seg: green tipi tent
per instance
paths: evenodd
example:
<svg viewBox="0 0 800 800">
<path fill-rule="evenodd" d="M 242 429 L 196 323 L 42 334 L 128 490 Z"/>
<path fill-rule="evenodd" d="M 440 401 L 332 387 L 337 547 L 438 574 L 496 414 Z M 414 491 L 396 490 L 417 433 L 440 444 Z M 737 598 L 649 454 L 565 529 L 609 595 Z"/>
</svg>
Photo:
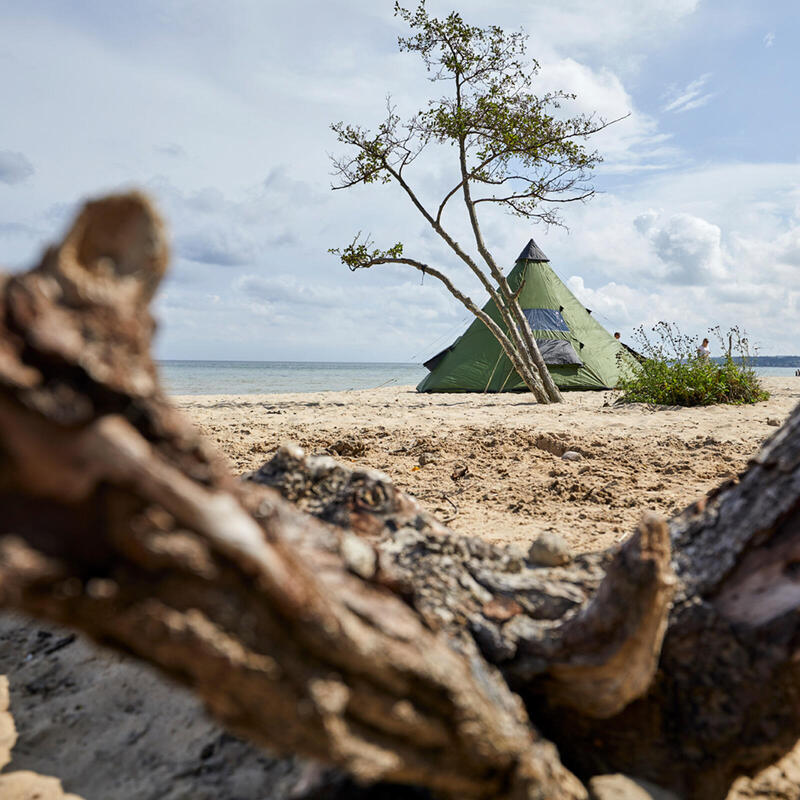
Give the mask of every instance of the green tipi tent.
<svg viewBox="0 0 800 800">
<path fill-rule="evenodd" d="M 613 388 L 617 385 L 621 370 L 636 363 L 625 347 L 598 323 L 558 277 L 549 265 L 549 260 L 531 238 L 508 277 L 510 288 L 516 292 L 524 280 L 518 299 L 555 382 L 561 390 L 585 390 Z M 475 319 L 466 332 L 449 347 L 424 363 L 430 372 L 417 387 L 418 392 L 479 392 L 528 391 L 491 331 L 479 319 Z M 490 300 L 483 310 L 504 328 L 494 302 Z"/>
</svg>

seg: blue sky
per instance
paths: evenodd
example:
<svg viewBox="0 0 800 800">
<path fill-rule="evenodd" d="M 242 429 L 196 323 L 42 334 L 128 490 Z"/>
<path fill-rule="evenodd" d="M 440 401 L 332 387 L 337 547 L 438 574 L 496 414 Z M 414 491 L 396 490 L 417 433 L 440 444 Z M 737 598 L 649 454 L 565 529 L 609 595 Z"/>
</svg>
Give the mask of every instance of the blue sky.
<svg viewBox="0 0 800 800">
<path fill-rule="evenodd" d="M 430 86 L 413 55 L 397 53 L 396 37 L 403 32 L 388 0 L 344 0 L 340 3 L 176 0 L 0 1 L 0 261 L 14 270 L 34 263 L 45 244 L 61 235 L 82 198 L 133 186 L 149 191 L 168 220 L 173 241 L 173 267 L 155 307 L 160 321 L 158 354 L 166 358 L 407 361 L 427 357 L 461 332 L 469 315 L 436 284 L 398 266 L 351 273 L 326 252 L 362 229 L 384 245 L 404 241 L 407 253 L 442 267 L 478 301 L 481 288 L 462 272 L 393 187 L 376 185 L 332 193 L 328 154 L 341 152 L 328 126 L 337 120 L 373 125 L 380 121 L 387 92 L 405 114 L 424 105 Z M 629 337 L 635 325 L 666 319 L 701 337 L 710 326 L 744 326 L 763 354 L 800 353 L 800 109 L 796 87 L 800 69 L 800 6 L 788 0 L 563 0 L 559 3 L 463 0 L 457 7 L 468 22 L 524 29 L 530 34 L 529 53 L 540 61 L 539 89 L 562 88 L 579 94 L 573 110 L 628 117 L 594 140 L 606 159 L 595 175 L 596 198 L 565 210 L 569 233 L 498 215 L 484 218 L 484 234 L 497 259 L 509 266 L 531 236 L 550 257 L 554 269 L 609 328 Z M 456 166 L 438 153 L 412 176 L 424 197 L 437 204 Z M 453 213 L 448 221 L 461 242 L 469 241 L 465 221 Z M 450 3 L 428 0 L 431 13 L 446 14 Z"/>
</svg>

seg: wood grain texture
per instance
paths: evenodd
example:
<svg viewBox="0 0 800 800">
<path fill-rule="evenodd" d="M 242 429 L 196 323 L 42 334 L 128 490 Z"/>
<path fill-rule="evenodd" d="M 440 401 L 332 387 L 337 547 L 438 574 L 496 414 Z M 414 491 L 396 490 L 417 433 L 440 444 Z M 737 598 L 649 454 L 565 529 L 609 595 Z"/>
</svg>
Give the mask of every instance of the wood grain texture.
<svg viewBox="0 0 800 800">
<path fill-rule="evenodd" d="M 580 555 L 559 566 L 543 566 L 522 553 L 454 534 L 384 476 L 284 447 L 264 467 L 240 481 L 165 399 L 149 352 L 153 323 L 147 306 L 168 262 L 162 224 L 146 199 L 133 193 L 89 203 L 63 242 L 28 273 L 0 278 L 0 604 L 67 624 L 156 665 L 195 690 L 215 715 L 234 731 L 282 753 L 295 752 L 341 767 L 361 782 L 390 781 L 428 788 L 447 797 L 585 799 L 592 775 L 620 772 L 644 778 L 687 798 L 722 799 L 735 777 L 776 761 L 800 736 L 797 689 L 800 522 L 800 414 L 796 411 L 744 475 L 668 522 L 647 514 L 629 540 L 605 553 Z"/>
</svg>

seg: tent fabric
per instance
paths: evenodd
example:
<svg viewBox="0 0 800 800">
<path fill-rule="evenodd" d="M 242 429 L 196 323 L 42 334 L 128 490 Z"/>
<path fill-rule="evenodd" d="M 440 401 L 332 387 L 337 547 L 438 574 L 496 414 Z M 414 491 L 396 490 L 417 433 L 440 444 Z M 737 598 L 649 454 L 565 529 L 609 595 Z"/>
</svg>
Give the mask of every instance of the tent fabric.
<svg viewBox="0 0 800 800">
<path fill-rule="evenodd" d="M 540 261 L 545 262 L 550 260 L 536 244 L 533 239 L 530 239 L 517 258 L 517 261 L 523 260 Z"/>
<path fill-rule="evenodd" d="M 572 346 L 568 341 L 560 340 L 551 340 L 537 339 L 536 342 L 545 364 L 549 366 L 554 365 L 584 365 L 582 361 Z"/>
<path fill-rule="evenodd" d="M 430 371 L 432 371 L 454 347 L 456 343 L 453 343 L 423 363 L 423 366 Z"/>
<path fill-rule="evenodd" d="M 544 308 L 523 308 L 522 311 L 530 326 L 531 330 L 543 330 L 562 331 L 566 332 L 570 330 L 559 310 L 548 309 Z"/>
<path fill-rule="evenodd" d="M 552 321 L 540 329 L 543 317 L 534 316 L 530 324 L 534 338 L 540 342 L 556 341 L 569 344 L 578 362 L 547 365 L 555 383 L 562 390 L 609 389 L 618 384 L 622 370 L 635 368 L 636 362 L 619 342 L 595 320 L 553 271 L 546 257 L 531 239 L 507 277 L 512 292 L 519 292 L 519 302 L 523 309 L 549 312 L 548 319 L 562 318 L 566 329 L 554 328 Z M 417 387 L 419 392 L 481 392 L 528 391 L 526 387 L 492 334 L 481 320 L 475 319 L 465 332 L 454 343 Z M 492 300 L 483 309 L 500 327 L 505 326 Z"/>
</svg>

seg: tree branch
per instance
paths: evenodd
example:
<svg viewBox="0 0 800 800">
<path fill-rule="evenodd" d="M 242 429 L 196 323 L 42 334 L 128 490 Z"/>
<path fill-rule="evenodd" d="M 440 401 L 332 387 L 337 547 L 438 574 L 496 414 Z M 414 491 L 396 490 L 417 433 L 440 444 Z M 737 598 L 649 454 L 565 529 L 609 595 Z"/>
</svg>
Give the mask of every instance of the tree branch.
<svg viewBox="0 0 800 800">
<path fill-rule="evenodd" d="M 671 520 L 672 557 L 664 523 L 646 517 L 636 535 L 614 550 L 549 563 L 448 531 L 378 472 L 351 469 L 286 448 L 247 482 L 236 482 L 218 456 L 169 405 L 159 387 L 149 349 L 153 324 L 146 307 L 167 262 L 162 227 L 143 198 L 131 194 L 88 205 L 59 248 L 50 249 L 37 269 L 0 281 L 0 603 L 83 629 L 104 642 L 138 655 L 194 689 L 231 729 L 282 752 L 294 751 L 342 766 L 362 781 L 391 780 L 427 786 L 447 797 L 585 799 L 584 786 L 561 764 L 549 737 L 582 780 L 600 772 L 621 771 L 647 778 L 691 800 L 722 800 L 734 776 L 777 760 L 800 736 L 798 652 L 800 648 L 800 594 L 795 581 L 800 538 L 800 407 L 761 452 L 745 475 Z M 534 726 L 508 684 L 520 693 Z"/>
<path fill-rule="evenodd" d="M 369 245 L 356 245 L 355 241 L 349 247 L 350 256 L 347 250 L 341 256 L 342 260 L 350 264 L 351 269 L 361 269 L 383 264 L 405 264 L 413 267 L 424 275 L 428 274 L 440 281 L 455 299 L 460 302 L 491 331 L 511 363 L 520 375 L 525 376 L 526 366 L 520 359 L 514 344 L 499 325 L 467 296 L 462 293 L 444 273 L 419 261 L 394 254 L 390 251 L 383 253 L 377 250 L 369 251 Z M 537 383 L 533 375 L 526 382 L 539 402 L 546 402 L 546 395 L 541 385 Z"/>
<path fill-rule="evenodd" d="M 59 249 L 51 250 L 36 271 L 4 280 L 0 300 L 0 439 L 3 448 L 0 463 L 0 603 L 83 629 L 94 637 L 139 655 L 196 690 L 216 716 L 233 730 L 283 752 L 292 751 L 341 765 L 362 781 L 389 780 L 425 785 L 452 797 L 532 797 L 585 798 L 585 790 L 559 763 L 554 748 L 534 733 L 519 702 L 481 659 L 463 657 L 380 580 L 375 550 L 296 511 L 269 488 L 234 482 L 221 461 L 169 406 L 152 378 L 156 374 L 149 354 L 148 288 L 163 271 L 166 250 L 159 224 L 147 202 L 133 194 L 88 205 Z"/>
<path fill-rule="evenodd" d="M 464 137 L 458 137 L 459 159 L 462 178 L 462 190 L 472 230 L 479 252 L 488 266 L 493 277 L 499 285 L 501 297 L 511 319 L 507 324 L 518 343 L 518 348 L 529 372 L 538 377 L 544 387 L 547 401 L 559 402 L 563 399 L 546 366 L 536 343 L 532 336 L 529 325 L 520 308 L 519 303 L 510 288 L 506 277 L 497 265 L 485 244 L 480 228 L 474 203 L 471 196 Z M 460 87 L 456 80 L 456 96 L 459 107 L 461 99 Z"/>
</svg>

